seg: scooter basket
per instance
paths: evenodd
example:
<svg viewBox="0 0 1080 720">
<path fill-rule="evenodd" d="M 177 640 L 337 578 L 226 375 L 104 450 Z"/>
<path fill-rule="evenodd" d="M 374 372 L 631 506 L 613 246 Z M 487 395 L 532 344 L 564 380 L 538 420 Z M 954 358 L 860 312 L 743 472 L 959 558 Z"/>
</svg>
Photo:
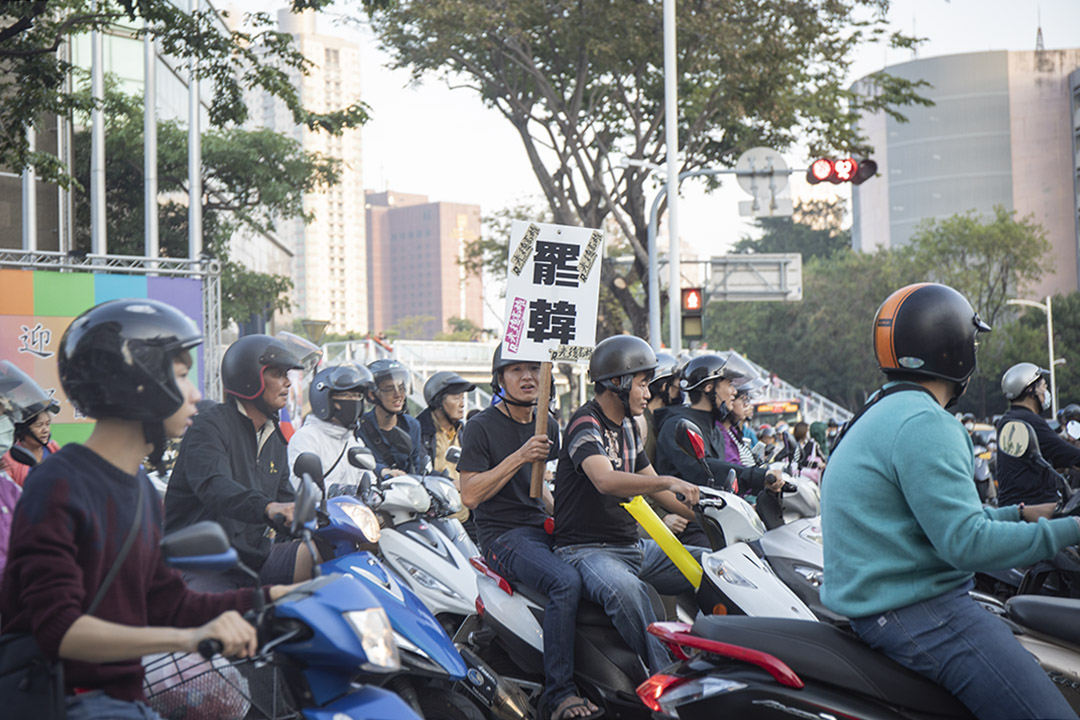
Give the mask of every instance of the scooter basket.
<svg viewBox="0 0 1080 720">
<path fill-rule="evenodd" d="M 219 656 L 209 661 L 197 654 L 174 654 L 147 656 L 144 660 L 145 679 L 144 688 L 149 705 L 166 720 L 283 720 L 299 716 L 284 694 L 285 684 L 279 669 L 273 666 L 256 668 L 250 660 L 227 660 Z"/>
</svg>

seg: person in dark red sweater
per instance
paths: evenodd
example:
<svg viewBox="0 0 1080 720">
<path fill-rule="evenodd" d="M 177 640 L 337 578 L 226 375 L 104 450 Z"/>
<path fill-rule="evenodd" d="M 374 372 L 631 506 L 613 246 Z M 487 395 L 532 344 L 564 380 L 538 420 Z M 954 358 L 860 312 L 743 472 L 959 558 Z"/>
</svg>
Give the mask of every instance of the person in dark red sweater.
<svg viewBox="0 0 1080 720">
<path fill-rule="evenodd" d="M 190 350 L 203 340 L 191 320 L 167 304 L 143 299 L 105 302 L 76 318 L 63 337 L 58 358 L 62 387 L 75 408 L 98 421 L 85 445 L 68 444 L 37 467 L 15 511 L 8 562 L 0 592 L 0 615 L 3 633 L 31 632 L 45 655 L 64 660 L 69 718 L 158 718 L 144 702 L 142 655 L 166 652 L 194 652 L 201 639 L 216 638 L 224 644 L 224 655 L 247 657 L 256 649 L 256 630 L 238 614 L 252 607 L 253 588 L 214 595 L 188 591 L 179 573 L 165 565 L 160 549 L 162 518 L 161 503 L 141 466 L 145 457 L 159 463 L 165 439 L 182 435 L 189 425 L 200 396 L 188 376 L 191 366 Z M 93 615 L 85 614 L 135 522 L 140 483 L 144 487 L 142 518 L 135 541 Z M 266 592 L 273 601 L 289 588 L 276 585 Z"/>
</svg>

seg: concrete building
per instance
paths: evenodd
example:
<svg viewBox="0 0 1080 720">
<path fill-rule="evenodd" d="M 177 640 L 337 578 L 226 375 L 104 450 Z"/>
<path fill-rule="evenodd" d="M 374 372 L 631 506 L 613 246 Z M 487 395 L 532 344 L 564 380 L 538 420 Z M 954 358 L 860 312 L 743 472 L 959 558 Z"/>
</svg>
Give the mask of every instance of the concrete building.
<svg viewBox="0 0 1080 720">
<path fill-rule="evenodd" d="M 301 141 L 304 150 L 340 160 L 340 182 L 326 192 L 307 194 L 303 209 L 315 219 L 308 225 L 298 220 L 278 223 L 278 239 L 295 253 L 291 274 L 295 285 L 296 317 L 329 321 L 329 333 L 366 333 L 368 329 L 367 257 L 363 208 L 361 136 L 359 129 L 350 130 L 337 137 L 321 131 L 317 133 L 296 125 L 284 103 L 264 93 L 250 100 L 251 125 L 271 129 Z M 297 15 L 283 9 L 278 15 L 280 31 L 292 35 L 298 48 L 315 66 L 307 76 L 294 73 L 293 79 L 305 107 L 316 112 L 327 112 L 348 106 L 360 99 L 360 48 L 340 38 L 316 33 L 314 10 Z"/>
<path fill-rule="evenodd" d="M 479 327 L 483 326 L 483 299 L 480 277 L 466 274 L 459 261 L 463 256 L 465 244 L 480 237 L 480 209 L 478 205 L 444 202 L 429 202 L 426 196 L 388 191 L 382 192 L 366 191 L 366 200 L 368 249 L 370 326 L 373 332 L 384 332 L 408 317 L 429 316 L 420 339 L 432 339 L 439 331 L 448 331 L 448 320 L 453 317 L 466 318 Z"/>
<path fill-rule="evenodd" d="M 1051 273 L 1030 291 L 1037 297 L 1056 292 L 1068 293 L 1080 289 L 1080 248 L 1077 231 L 1078 198 L 1075 189 L 1078 164 L 1074 145 L 1078 128 L 1075 72 L 1080 66 L 1080 48 L 1059 50 L 978 52 L 915 60 L 885 68 L 890 75 L 931 83 L 918 91 L 935 102 L 933 106 L 903 108 L 910 122 L 900 123 L 882 113 L 864 117 L 860 129 L 872 145 L 881 176 L 853 188 L 853 246 L 860 251 L 905 245 L 921 220 L 945 218 L 973 210 L 987 217 L 998 204 L 1022 217 L 1031 214 L 1043 226 L 1052 245 Z M 874 92 L 872 81 L 863 78 L 854 87 L 865 94 Z"/>
</svg>

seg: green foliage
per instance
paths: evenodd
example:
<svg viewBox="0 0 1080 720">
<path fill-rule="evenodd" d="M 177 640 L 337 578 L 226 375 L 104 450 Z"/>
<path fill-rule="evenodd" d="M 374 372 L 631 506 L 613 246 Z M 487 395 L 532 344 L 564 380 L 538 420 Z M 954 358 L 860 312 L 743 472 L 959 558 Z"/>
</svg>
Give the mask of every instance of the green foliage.
<svg viewBox="0 0 1080 720">
<path fill-rule="evenodd" d="M 307 218 L 302 205 L 303 193 L 316 192 L 338 182 L 338 162 L 305 152 L 296 140 L 264 129 L 250 131 L 232 128 L 203 133 L 202 144 L 203 226 L 205 252 L 222 263 L 222 310 L 224 322 L 245 322 L 254 315 L 290 309 L 292 282 L 289 277 L 253 272 L 230 258 L 229 241 L 235 231 L 273 233 L 276 219 Z M 111 91 L 106 93 L 106 230 L 112 254 L 144 255 L 144 209 L 143 122 L 139 99 Z M 188 252 L 188 224 L 187 129 L 176 121 L 158 123 L 158 186 L 160 206 L 159 222 L 160 254 L 166 257 L 186 257 Z M 75 192 L 75 247 L 86 251 L 90 248 L 90 204 L 87 192 Z M 82 188 L 89 187 L 90 161 L 89 131 L 76 133 L 74 173 Z"/>
<path fill-rule="evenodd" d="M 647 336 L 647 318 L 642 281 L 646 278 L 649 170 L 614 165 L 619 154 L 660 164 L 665 156 L 662 7 L 656 0 L 506 0 L 495 4 L 454 0 L 400 0 L 370 14 L 382 45 L 393 57 L 396 66 L 410 69 L 416 80 L 433 73 L 475 90 L 517 130 L 555 222 L 597 228 L 613 217 L 633 255 L 629 272 L 614 269 L 610 256 L 603 261 L 603 282 L 636 335 Z M 785 151 L 797 138 L 809 143 L 813 151 L 857 154 L 867 149 L 851 128 L 860 110 L 883 110 L 901 119 L 897 107 L 928 102 L 917 95 L 919 84 L 879 74 L 875 93 L 862 97 L 849 89 L 846 77 L 856 47 L 869 40 L 910 47 L 914 39 L 886 33 L 885 0 L 702 0 L 678 3 L 679 130 L 680 172 L 708 167 L 731 166 L 742 151 L 761 144 Z"/>
<path fill-rule="evenodd" d="M 436 334 L 434 339 L 440 341 L 477 341 L 483 338 L 486 331 L 467 318 L 450 317 L 447 322 L 449 328 L 449 332 L 440 332 Z"/>
<path fill-rule="evenodd" d="M 801 253 L 805 262 L 812 258 L 828 258 L 838 251 L 851 246 L 851 230 L 841 228 L 844 212 L 844 201 L 828 202 L 821 199 L 797 202 L 792 218 L 758 218 L 754 223 L 763 231 L 760 238 L 744 235 L 733 248 L 734 253 Z"/>
<path fill-rule="evenodd" d="M 1018 289 L 1040 277 L 1048 262 L 1043 228 L 1028 218 L 1019 221 L 1000 209 L 985 223 L 969 213 L 926 225 L 913 239 L 910 247 L 868 255 L 843 248 L 808 260 L 804 265 L 802 303 L 711 303 L 706 310 L 706 339 L 711 347 L 734 347 L 793 384 L 809 387 L 855 410 L 883 380 L 872 353 L 871 322 L 880 303 L 893 291 L 912 282 L 935 281 L 951 284 L 966 295 L 983 318 L 993 318 L 994 332 L 980 339 L 979 367 L 957 409 L 986 417 L 1005 408 L 1000 392 L 1000 377 L 1009 365 L 1025 360 L 1046 364 L 1045 317 L 1036 311 L 1025 314 L 1020 323 L 1004 300 L 1017 296 Z M 1075 327 L 1063 324 L 1057 333 L 1067 346 L 1080 353 L 1080 321 Z M 766 237 L 802 238 L 807 229 L 780 232 L 766 227 Z M 1080 297 L 1063 301 L 1062 315 L 1080 309 Z M 1065 374 L 1066 385 L 1080 393 L 1080 383 Z"/>
<path fill-rule="evenodd" d="M 338 134 L 346 128 L 357 127 L 368 120 L 368 109 L 362 102 L 320 114 L 305 109 L 289 73 L 307 74 L 312 65 L 294 45 L 291 36 L 276 32 L 276 18 L 264 11 L 245 15 L 245 29 L 231 32 L 224 30 L 211 7 L 206 6 L 190 15 L 171 0 L 103 0 L 98 8 L 93 0 L 55 0 L 48 2 L 6 2 L 0 5 L 0 128 L 0 166 L 16 170 L 33 164 L 42 180 L 67 185 L 71 180 L 55 155 L 30 150 L 25 131 L 45 115 L 88 112 L 94 103 L 89 96 L 65 90 L 65 78 L 74 67 L 57 52 L 66 38 L 112 27 L 142 38 L 145 23 L 163 53 L 177 59 L 197 58 L 199 81 L 209 82 L 213 89 L 209 115 L 211 125 L 221 128 L 242 124 L 249 115 L 244 90 L 257 87 L 284 101 L 297 124 L 313 130 Z M 332 0 L 291 0 L 292 10 L 323 9 Z M 371 0 L 367 4 L 382 4 Z"/>
<path fill-rule="evenodd" d="M 940 221 L 929 219 L 920 224 L 910 241 L 912 260 L 926 277 L 955 288 L 967 297 L 992 327 L 1003 316 L 1006 300 L 1017 297 L 1043 277 L 1048 265 L 1047 255 L 1051 247 L 1044 230 L 1035 220 L 1033 214 L 1017 221 L 1014 213 L 997 204 L 992 220 L 985 222 L 972 211 Z"/>
</svg>

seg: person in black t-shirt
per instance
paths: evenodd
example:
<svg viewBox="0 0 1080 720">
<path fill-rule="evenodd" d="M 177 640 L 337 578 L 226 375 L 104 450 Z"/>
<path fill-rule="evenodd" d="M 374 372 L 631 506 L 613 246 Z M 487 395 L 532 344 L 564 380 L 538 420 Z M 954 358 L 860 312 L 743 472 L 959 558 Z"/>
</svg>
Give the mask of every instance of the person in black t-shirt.
<svg viewBox="0 0 1080 720">
<path fill-rule="evenodd" d="M 545 593 L 550 598 L 543 619 L 545 684 L 542 706 L 550 709 L 553 720 L 595 717 L 603 712 L 592 703 L 582 698 L 573 683 L 574 636 L 577 610 L 582 588 L 579 573 L 552 553 L 551 537 L 544 527 L 553 501 L 545 486 L 543 498 L 529 498 L 532 463 L 556 458 L 559 449 L 558 424 L 554 417 L 549 418 L 548 435 L 534 435 L 535 411 L 540 388 L 540 364 L 502 358 L 501 345 L 494 355 L 492 385 L 495 395 L 502 395 L 502 402 L 479 413 L 466 424 L 458 466 L 463 501 L 474 513 L 479 543 L 489 566 L 512 582 L 524 583 Z"/>
<path fill-rule="evenodd" d="M 604 606 L 625 641 L 646 662 L 651 672 L 660 672 L 671 660 L 661 641 L 647 633 L 648 624 L 657 620 L 645 583 L 653 584 L 659 592 L 673 595 L 694 590 L 654 540 L 639 539 L 635 520 L 620 504 L 639 494 L 648 494 L 668 510 L 692 518 L 689 508 L 699 501 L 699 486 L 671 476 L 658 476 L 649 462 L 633 418 L 643 413 L 650 395 L 648 385 L 658 361 L 647 342 L 632 336 L 614 336 L 597 344 L 589 366 L 597 397 L 581 407 L 570 420 L 558 464 L 555 485 L 555 553 L 580 571 L 586 597 Z M 697 558 L 705 548 L 689 547 Z M 677 500 L 677 493 L 685 496 L 685 504 Z"/>
</svg>

